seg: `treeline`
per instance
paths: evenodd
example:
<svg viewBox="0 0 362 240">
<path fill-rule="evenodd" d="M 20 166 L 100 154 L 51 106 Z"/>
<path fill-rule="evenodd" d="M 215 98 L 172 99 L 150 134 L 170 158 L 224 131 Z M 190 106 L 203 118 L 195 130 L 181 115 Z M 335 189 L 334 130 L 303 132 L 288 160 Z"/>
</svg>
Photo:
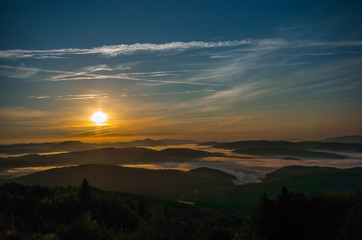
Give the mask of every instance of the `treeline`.
<svg viewBox="0 0 362 240">
<path fill-rule="evenodd" d="M 146 240 L 157 239 L 161 240 L 182 239 L 232 239 L 233 233 L 241 226 L 240 222 L 230 218 L 223 214 L 193 208 L 184 203 L 168 202 L 126 193 L 101 191 L 89 186 L 85 179 L 80 187 L 69 186 L 65 187 L 48 188 L 36 186 L 28 186 L 12 183 L 5 184 L 0 187 L 0 239 L 8 239 L 79 240 L 104 240 L 109 239 Z"/>
<path fill-rule="evenodd" d="M 276 199 L 268 199 L 266 195 L 262 196 L 260 204 L 254 208 L 246 220 L 232 211 L 218 211 L 198 208 L 184 203 L 168 202 L 147 197 L 117 192 L 106 192 L 90 187 L 85 179 L 81 186 L 48 188 L 36 186 L 26 186 L 18 184 L 5 184 L 0 187 L 0 239 L 14 239 L 73 240 L 92 239 L 152 240 L 195 239 L 199 240 L 280 239 L 361 239 L 362 219 L 362 191 L 357 191 L 344 194 L 316 194 L 310 197 L 304 195 L 290 192 L 285 187 Z"/>
<path fill-rule="evenodd" d="M 319 193 L 313 195 L 309 198 L 302 194 L 298 193 L 290 192 L 284 187 L 276 200 L 271 200 L 264 194 L 260 205 L 254 208 L 249 219 L 245 222 L 243 227 L 234 240 L 245 240 L 272 240 L 291 239 L 295 240 L 316 239 L 324 239 L 355 240 L 362 239 L 362 191 L 356 191 L 348 193 L 333 194 Z"/>
</svg>

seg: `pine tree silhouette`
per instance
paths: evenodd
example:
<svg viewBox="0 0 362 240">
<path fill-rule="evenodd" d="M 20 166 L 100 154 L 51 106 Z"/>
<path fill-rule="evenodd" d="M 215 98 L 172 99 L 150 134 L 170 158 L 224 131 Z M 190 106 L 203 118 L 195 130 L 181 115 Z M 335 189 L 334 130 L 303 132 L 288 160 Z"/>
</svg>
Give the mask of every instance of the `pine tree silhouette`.
<svg viewBox="0 0 362 240">
<path fill-rule="evenodd" d="M 81 205 L 81 206 L 84 210 L 88 210 L 90 206 L 91 200 L 91 189 L 87 180 L 84 178 L 83 180 L 80 188 L 79 201 Z"/>
</svg>

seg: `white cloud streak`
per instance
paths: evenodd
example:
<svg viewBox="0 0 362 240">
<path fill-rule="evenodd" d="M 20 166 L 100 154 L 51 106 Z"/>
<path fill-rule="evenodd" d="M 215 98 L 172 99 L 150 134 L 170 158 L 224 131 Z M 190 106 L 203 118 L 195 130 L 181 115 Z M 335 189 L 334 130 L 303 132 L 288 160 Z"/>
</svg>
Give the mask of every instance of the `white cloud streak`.
<svg viewBox="0 0 362 240">
<path fill-rule="evenodd" d="M 28 98 L 37 99 L 47 99 L 51 97 L 49 96 L 31 96 Z"/>
<path fill-rule="evenodd" d="M 13 49 L 0 51 L 0 58 L 10 59 L 23 58 L 35 58 L 39 59 L 46 58 L 60 58 L 65 57 L 68 55 L 84 55 L 97 54 L 109 57 L 114 57 L 120 55 L 130 55 L 140 53 L 165 52 L 174 51 L 183 51 L 195 49 L 206 49 L 232 47 L 249 46 L 249 48 L 244 48 L 238 50 L 241 51 L 249 51 L 264 50 L 277 47 L 302 47 L 325 46 L 335 47 L 354 46 L 362 46 L 362 41 L 337 41 L 333 42 L 313 41 L 300 41 L 290 42 L 280 39 L 245 39 L 241 40 L 212 42 L 199 41 L 183 42 L 174 42 L 158 44 L 150 43 L 118 44 L 120 45 L 108 45 L 91 48 L 69 48 L 59 49 L 37 50 Z"/>
<path fill-rule="evenodd" d="M 141 96 L 140 97 L 158 96 L 173 95 L 193 94 L 198 93 L 208 93 L 216 91 L 217 90 L 211 89 L 207 89 L 203 90 L 190 90 L 186 91 L 170 92 L 165 92 L 149 93 L 141 94 L 131 95 L 135 97 Z M 122 93 L 121 96 L 124 96 Z M 127 94 L 126 96 L 128 96 Z"/>
<path fill-rule="evenodd" d="M 60 100 L 85 100 L 99 98 L 108 98 L 108 95 L 106 94 L 75 94 L 77 95 L 72 95 L 58 96 L 57 99 Z"/>
<path fill-rule="evenodd" d="M 84 71 L 94 73 L 92 72 L 105 71 L 112 71 L 113 69 L 109 67 L 105 64 L 99 64 L 101 65 L 91 66 L 90 66 L 83 68 Z"/>
<path fill-rule="evenodd" d="M 99 74 L 94 72 L 101 71 L 106 71 L 107 67 L 100 68 L 99 66 L 97 71 L 97 66 L 91 66 L 90 69 L 83 69 L 78 72 L 55 70 L 42 69 L 38 68 L 20 67 L 5 65 L 0 65 L 0 75 L 6 76 L 12 78 L 27 78 L 39 72 L 49 73 L 53 75 L 38 80 L 51 81 L 62 81 L 97 80 L 116 79 L 121 80 L 134 81 L 155 83 L 172 84 L 201 85 L 199 86 L 223 86 L 215 83 L 210 83 L 190 82 L 178 80 L 171 80 L 149 79 L 132 77 L 132 75 L 144 75 L 148 73 L 130 73 L 108 74 Z M 160 77 L 160 74 L 155 74 L 159 77 Z M 156 77 L 154 75 L 148 77 Z M 109 71 L 114 70 L 110 69 Z"/>
<path fill-rule="evenodd" d="M 0 113 L 1 121 L 12 120 L 17 121 L 15 120 L 24 119 L 28 119 L 44 117 L 46 114 L 47 113 L 39 110 L 35 110 L 21 107 L 14 107 L 12 108 L 0 108 Z"/>
<path fill-rule="evenodd" d="M 125 44 L 96 47 L 88 49 L 72 48 L 59 49 L 41 50 L 24 50 L 20 49 L 8 50 L 0 51 L 0 58 L 54 58 L 61 57 L 67 55 L 76 55 L 99 54 L 104 55 L 110 57 L 114 57 L 120 55 L 129 55 L 141 52 L 153 52 L 176 51 L 183 51 L 193 49 L 211 48 L 230 47 L 234 47 L 244 45 L 248 45 L 254 43 L 250 40 L 246 39 L 246 40 L 229 41 L 211 42 L 198 41 L 186 42 L 173 42 L 160 44 L 146 43 Z"/>
<path fill-rule="evenodd" d="M 231 101 L 235 101 L 235 100 L 239 101 L 244 99 L 245 100 L 259 95 L 263 95 L 271 92 L 275 90 L 274 88 L 264 88 L 258 89 L 256 85 L 258 84 L 245 84 L 241 86 L 236 86 L 230 89 L 219 91 L 214 94 L 207 97 L 205 99 L 218 101 L 222 99 L 228 100 Z"/>
</svg>

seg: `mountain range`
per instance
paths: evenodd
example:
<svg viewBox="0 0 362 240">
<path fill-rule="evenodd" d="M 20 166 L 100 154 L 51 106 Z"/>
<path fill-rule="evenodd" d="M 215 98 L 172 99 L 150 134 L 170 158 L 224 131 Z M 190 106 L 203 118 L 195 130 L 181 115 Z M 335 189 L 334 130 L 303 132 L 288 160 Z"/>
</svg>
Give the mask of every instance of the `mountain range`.
<svg viewBox="0 0 362 240">
<path fill-rule="evenodd" d="M 336 137 L 325 139 L 321 141 L 327 142 L 331 142 L 348 143 L 357 143 L 362 144 L 362 136 L 354 135 L 355 136 L 350 136 Z"/>
<path fill-rule="evenodd" d="M 128 147 L 151 146 L 161 146 L 174 145 L 185 144 L 196 143 L 196 141 L 188 140 L 166 139 L 161 140 L 143 139 L 145 140 L 138 140 L 127 142 L 103 143 L 85 143 L 78 141 L 53 142 L 45 143 L 24 143 L 20 144 L 0 145 L 0 153 L 7 154 L 13 154 L 36 153 L 58 152 L 63 151 L 77 151 L 95 149 L 108 147 L 121 148 Z"/>
<path fill-rule="evenodd" d="M 278 141 L 273 141 L 261 140 L 259 141 L 239 141 L 235 142 L 221 143 L 213 144 L 212 147 L 216 148 L 237 150 L 255 148 L 253 149 L 260 148 L 266 148 L 271 149 L 269 148 L 284 149 L 300 149 L 310 151 L 319 151 L 324 150 L 324 151 L 347 152 L 362 152 L 362 144 L 354 143 L 325 142 L 309 141 L 298 142 Z"/>
</svg>

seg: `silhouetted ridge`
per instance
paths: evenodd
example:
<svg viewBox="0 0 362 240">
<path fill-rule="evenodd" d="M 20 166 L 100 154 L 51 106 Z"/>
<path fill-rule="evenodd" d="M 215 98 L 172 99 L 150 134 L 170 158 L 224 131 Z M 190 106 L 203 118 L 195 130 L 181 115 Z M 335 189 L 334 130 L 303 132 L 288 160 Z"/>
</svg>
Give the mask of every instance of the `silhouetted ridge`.
<svg viewBox="0 0 362 240">
<path fill-rule="evenodd" d="M 199 167 L 201 168 L 192 169 L 188 171 L 188 173 L 197 176 L 212 177 L 225 179 L 232 180 L 237 180 L 237 178 L 236 177 L 232 175 L 217 169 L 215 169 L 204 167 Z"/>
<path fill-rule="evenodd" d="M 13 182 L 31 185 L 37 184 L 45 186 L 59 186 L 76 185 L 86 178 L 91 185 L 102 189 L 146 193 L 153 193 L 190 191 L 223 188 L 233 186 L 232 182 L 224 178 L 220 178 L 220 174 L 214 177 L 210 174 L 206 176 L 199 175 L 177 170 L 151 170 L 139 168 L 129 168 L 111 165 L 87 164 L 74 167 L 59 168 L 38 172 L 14 179 L 8 180 L 8 182 Z"/>
<path fill-rule="evenodd" d="M 60 145 L 66 145 L 79 144 L 83 144 L 83 142 L 79 141 L 64 141 L 57 144 Z"/>
<path fill-rule="evenodd" d="M 331 142 L 348 143 L 355 143 L 362 144 L 362 136 L 361 136 L 355 135 L 357 136 L 347 136 L 337 137 L 329 138 L 322 141 L 324 142 Z"/>
<path fill-rule="evenodd" d="M 362 144 L 354 143 L 350 143 L 330 142 L 323 142 L 307 141 L 303 141 L 305 142 L 300 142 L 296 143 L 297 147 L 295 148 L 298 148 L 310 150 L 324 150 L 328 151 L 347 152 L 362 152 Z"/>
<path fill-rule="evenodd" d="M 160 152 L 169 156 L 181 157 L 188 158 L 197 158 L 201 157 L 218 156 L 224 156 L 224 154 L 220 153 L 214 153 L 198 150 L 191 149 L 185 148 L 169 148 L 165 149 L 160 151 Z"/>
<path fill-rule="evenodd" d="M 214 146 L 218 144 L 222 144 L 219 142 L 214 141 L 211 141 L 207 142 L 202 142 L 197 145 L 204 146 Z"/>
<path fill-rule="evenodd" d="M 271 156 L 278 156 L 283 155 L 296 157 L 323 158 L 342 159 L 346 158 L 345 156 L 333 153 L 319 152 L 307 150 L 299 149 L 278 148 L 260 147 L 254 147 L 252 148 L 243 148 L 236 150 L 234 150 L 234 152 L 244 154 L 252 155 Z"/>
<path fill-rule="evenodd" d="M 271 173 L 266 174 L 265 179 L 264 177 L 263 182 L 273 181 L 278 180 L 295 177 L 300 177 L 321 175 L 326 174 L 347 173 L 351 173 L 354 171 L 358 171 L 362 170 L 362 168 L 341 169 L 329 167 L 307 166 L 286 166 L 288 167 L 283 167 Z"/>
<path fill-rule="evenodd" d="M 143 140 L 138 140 L 127 142 L 105 143 L 84 143 L 80 141 L 69 141 L 59 142 L 39 143 L 17 144 L 4 145 L 0 145 L 0 153 L 13 154 L 36 153 L 42 153 L 58 151 L 78 151 L 83 150 L 96 149 L 108 147 L 117 147 L 115 148 L 124 147 L 152 146 L 163 146 L 179 144 L 184 144 L 197 143 L 197 142 L 190 140 L 167 139 L 159 140 L 155 140 L 147 138 Z"/>
<path fill-rule="evenodd" d="M 281 148 L 290 149 L 316 150 L 338 151 L 355 152 L 362 152 L 362 144 L 341 143 L 331 142 L 325 142 L 307 141 L 299 142 L 277 141 L 270 141 L 263 140 L 259 141 L 242 141 L 225 143 L 221 143 L 213 145 L 213 147 L 217 148 L 237 150 L 237 149 L 258 148 L 274 148 L 283 149 Z"/>
<path fill-rule="evenodd" d="M 293 148 L 295 147 L 295 143 L 284 141 L 273 141 L 262 140 L 258 141 L 241 141 L 225 143 L 222 143 L 214 145 L 213 147 L 217 148 L 230 149 L 239 149 L 243 148 L 260 147 L 267 147 L 286 148 Z"/>
</svg>

